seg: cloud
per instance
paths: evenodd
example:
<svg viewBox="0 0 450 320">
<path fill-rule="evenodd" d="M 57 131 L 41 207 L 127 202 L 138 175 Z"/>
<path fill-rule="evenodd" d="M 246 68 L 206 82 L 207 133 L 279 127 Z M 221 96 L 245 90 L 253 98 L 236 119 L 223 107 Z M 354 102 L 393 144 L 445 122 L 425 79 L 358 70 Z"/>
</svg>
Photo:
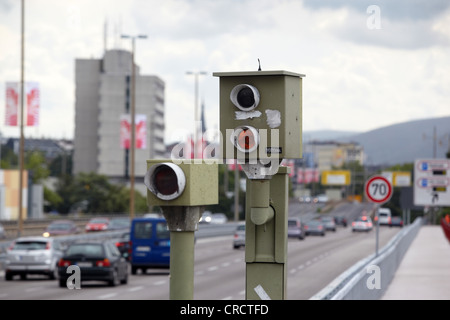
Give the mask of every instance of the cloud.
<svg viewBox="0 0 450 320">
<path fill-rule="evenodd" d="M 304 0 L 305 7 L 317 11 L 328 9 L 339 15 L 346 15 L 346 19 L 341 19 L 336 23 L 326 23 L 329 32 L 342 39 L 365 45 L 369 45 L 399 49 L 417 49 L 430 47 L 438 45 L 445 46 L 450 45 L 450 38 L 448 32 L 439 21 L 447 21 L 450 14 L 450 2 L 439 0 L 398 0 L 394 1 L 384 0 L 364 0 L 360 1 L 352 0 L 322 0 L 316 1 Z M 373 27 L 374 19 L 376 20 L 377 28 Z M 372 6 L 376 6 L 374 11 Z"/>
</svg>

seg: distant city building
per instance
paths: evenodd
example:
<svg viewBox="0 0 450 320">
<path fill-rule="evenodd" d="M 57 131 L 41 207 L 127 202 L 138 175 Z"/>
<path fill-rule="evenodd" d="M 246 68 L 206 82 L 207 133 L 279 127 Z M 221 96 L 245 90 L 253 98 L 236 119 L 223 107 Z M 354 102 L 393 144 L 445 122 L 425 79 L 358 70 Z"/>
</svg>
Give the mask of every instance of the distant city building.
<svg viewBox="0 0 450 320">
<path fill-rule="evenodd" d="M 117 49 L 106 51 L 103 59 L 76 59 L 75 68 L 75 79 L 76 83 L 75 96 L 75 123 L 73 169 L 74 174 L 81 172 L 93 172 L 113 178 L 128 178 L 130 160 L 129 151 L 121 146 L 121 116 L 130 113 L 131 103 L 131 52 Z M 163 158 L 165 153 L 164 136 L 164 97 L 165 83 L 157 76 L 139 75 L 139 67 L 135 65 L 136 76 L 135 105 L 135 113 L 145 115 L 146 121 L 145 149 L 135 149 L 135 178 L 142 178 L 146 171 L 146 160 L 153 158 Z"/>
<path fill-rule="evenodd" d="M 341 167 L 345 163 L 352 162 L 356 162 L 363 166 L 364 162 L 364 148 L 357 143 L 345 143 L 333 141 L 313 141 L 304 145 L 304 149 L 310 152 L 314 160 L 315 165 L 319 170 L 321 172 L 325 170 L 329 170 Z"/>
<path fill-rule="evenodd" d="M 38 151 L 42 153 L 46 160 L 52 160 L 57 157 L 71 152 L 72 146 L 71 140 L 66 140 L 44 139 L 46 138 L 40 139 L 26 138 L 28 139 L 24 139 L 24 151 L 27 152 Z M 9 147 L 15 154 L 19 155 L 19 150 L 20 138 L 9 138 L 5 145 Z"/>
</svg>

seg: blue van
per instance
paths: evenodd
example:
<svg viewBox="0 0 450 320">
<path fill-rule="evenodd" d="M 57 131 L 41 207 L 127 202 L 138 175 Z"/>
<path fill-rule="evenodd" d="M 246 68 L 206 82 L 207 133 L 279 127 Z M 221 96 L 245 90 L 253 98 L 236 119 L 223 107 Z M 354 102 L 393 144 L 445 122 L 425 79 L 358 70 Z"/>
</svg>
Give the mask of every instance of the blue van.
<svg viewBox="0 0 450 320">
<path fill-rule="evenodd" d="M 167 223 L 164 218 L 136 218 L 132 220 L 130 233 L 131 251 L 131 260 L 130 258 L 132 274 L 136 274 L 138 269 L 141 269 L 144 274 L 148 268 L 170 268 L 170 233 L 168 229 Z"/>
</svg>

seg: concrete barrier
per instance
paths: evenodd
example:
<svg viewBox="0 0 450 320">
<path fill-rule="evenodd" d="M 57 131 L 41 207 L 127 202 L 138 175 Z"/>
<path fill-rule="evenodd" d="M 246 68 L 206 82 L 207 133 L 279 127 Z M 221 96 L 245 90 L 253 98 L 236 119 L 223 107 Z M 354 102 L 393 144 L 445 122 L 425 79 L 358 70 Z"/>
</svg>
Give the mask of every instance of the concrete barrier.
<svg viewBox="0 0 450 320">
<path fill-rule="evenodd" d="M 417 218 L 414 223 L 404 228 L 384 247 L 379 252 L 378 256 L 373 254 L 363 259 L 348 269 L 336 278 L 328 285 L 309 299 L 312 300 L 376 300 L 381 298 L 388 287 L 405 253 L 416 236 L 419 229 L 422 224 L 422 218 Z"/>
</svg>

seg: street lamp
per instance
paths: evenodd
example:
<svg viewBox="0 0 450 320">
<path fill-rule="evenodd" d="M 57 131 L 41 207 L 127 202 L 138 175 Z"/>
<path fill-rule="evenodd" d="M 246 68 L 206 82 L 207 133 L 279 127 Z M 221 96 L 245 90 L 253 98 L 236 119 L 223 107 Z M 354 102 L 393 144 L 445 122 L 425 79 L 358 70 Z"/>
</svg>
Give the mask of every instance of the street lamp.
<svg viewBox="0 0 450 320">
<path fill-rule="evenodd" d="M 134 219 L 135 203 L 134 195 L 135 165 L 135 79 L 136 76 L 135 73 L 134 54 L 135 50 L 135 39 L 145 39 L 148 37 L 145 35 L 138 35 L 134 36 L 126 35 L 121 35 L 122 39 L 132 39 L 131 66 L 131 106 L 130 110 L 131 124 L 131 140 L 130 145 L 131 151 L 130 182 L 130 219 Z"/>
<path fill-rule="evenodd" d="M 187 71 L 186 74 L 189 75 L 194 75 L 195 79 L 195 106 L 194 104 L 195 112 L 195 117 L 194 122 L 195 120 L 194 133 L 194 138 L 193 136 L 194 142 L 194 159 L 196 156 L 196 148 L 198 129 L 199 116 L 198 107 L 198 79 L 200 75 L 207 75 L 207 71 L 199 71 L 195 72 L 191 71 Z"/>
</svg>

